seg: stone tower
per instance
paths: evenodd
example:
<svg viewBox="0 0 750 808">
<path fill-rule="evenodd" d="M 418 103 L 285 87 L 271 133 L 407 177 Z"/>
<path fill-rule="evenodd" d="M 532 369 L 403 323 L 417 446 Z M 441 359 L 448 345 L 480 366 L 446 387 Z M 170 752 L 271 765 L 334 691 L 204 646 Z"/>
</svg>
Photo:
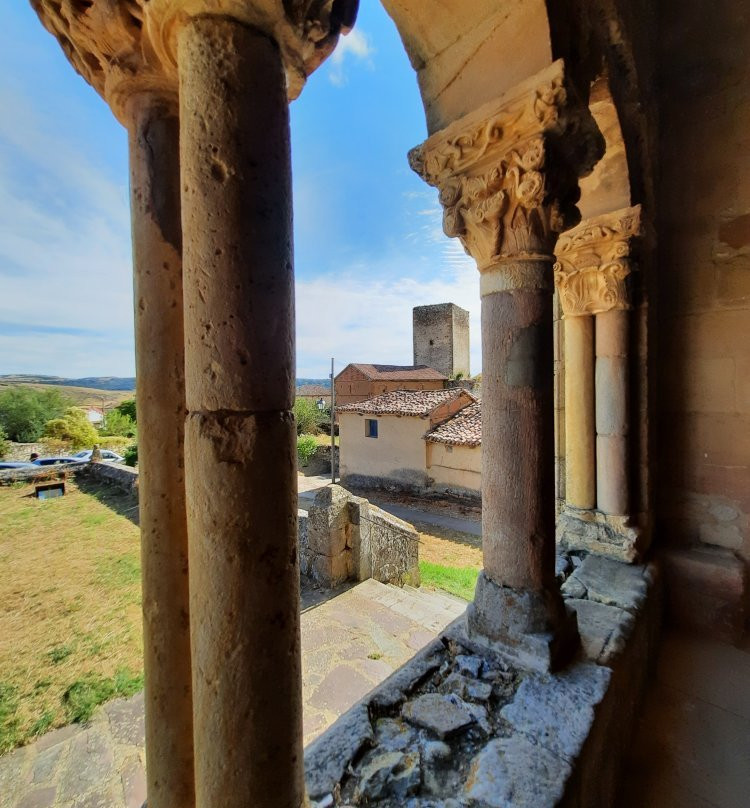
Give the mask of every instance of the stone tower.
<svg viewBox="0 0 750 808">
<path fill-rule="evenodd" d="M 449 377 L 460 373 L 465 377 L 470 376 L 470 363 L 469 312 L 451 303 L 420 306 L 413 308 L 413 353 L 415 365 L 427 365 Z"/>
</svg>

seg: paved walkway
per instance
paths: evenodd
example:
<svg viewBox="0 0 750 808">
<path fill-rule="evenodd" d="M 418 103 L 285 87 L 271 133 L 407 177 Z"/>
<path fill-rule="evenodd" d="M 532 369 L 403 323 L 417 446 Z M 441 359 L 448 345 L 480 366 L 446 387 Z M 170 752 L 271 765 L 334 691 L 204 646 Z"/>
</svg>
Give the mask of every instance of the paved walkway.
<svg viewBox="0 0 750 808">
<path fill-rule="evenodd" d="M 442 593 L 387 586 L 371 580 L 336 592 L 307 591 L 303 593 L 301 623 L 305 745 L 333 722 L 336 718 L 411 657 L 465 609 L 465 603 Z M 97 711 L 89 725 L 72 725 L 49 733 L 33 744 L 0 757 L 0 808 L 140 808 L 145 798 L 143 697 L 141 693 L 130 699 L 113 701 Z"/>
<path fill-rule="evenodd" d="M 741 648 L 735 648 L 706 639 L 679 634 L 668 634 L 662 642 L 656 678 L 649 689 L 637 736 L 631 746 L 631 758 L 623 780 L 623 790 L 618 808 L 745 808 L 750 804 L 750 641 Z"/>
<path fill-rule="evenodd" d="M 479 520 L 453 516 L 437 511 L 401 505 L 381 500 L 376 497 L 368 497 L 372 504 L 399 518 L 412 524 L 417 523 L 433 525 L 454 531 L 476 536 L 481 536 L 481 524 Z M 307 511 L 312 503 L 318 490 L 330 483 L 330 476 L 314 476 L 306 477 L 300 474 L 298 478 L 299 502 L 300 510 Z"/>
</svg>

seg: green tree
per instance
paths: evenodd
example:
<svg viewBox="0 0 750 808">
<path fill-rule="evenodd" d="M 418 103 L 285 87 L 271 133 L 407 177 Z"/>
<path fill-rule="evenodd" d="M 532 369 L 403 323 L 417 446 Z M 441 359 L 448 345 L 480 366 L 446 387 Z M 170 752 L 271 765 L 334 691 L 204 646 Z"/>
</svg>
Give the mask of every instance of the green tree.
<svg viewBox="0 0 750 808">
<path fill-rule="evenodd" d="M 114 410 L 131 418 L 134 423 L 137 423 L 136 403 L 136 399 L 129 399 L 122 402 L 115 407 Z"/>
<path fill-rule="evenodd" d="M 320 428 L 321 414 L 317 407 L 316 402 L 310 399 L 302 398 L 296 398 L 293 409 L 296 421 L 297 435 L 305 434 L 312 435 L 318 434 Z"/>
<path fill-rule="evenodd" d="M 35 442 L 42 436 L 46 422 L 61 416 L 71 403 L 55 389 L 41 391 L 26 387 L 13 387 L 0 393 L 0 424 L 9 439 L 18 442 Z"/>
<path fill-rule="evenodd" d="M 3 459 L 6 455 L 9 449 L 9 443 L 4 429 L 0 426 L 0 459 Z"/>
<path fill-rule="evenodd" d="M 138 449 L 137 444 L 133 444 L 126 449 L 123 454 L 125 464 L 132 467 L 136 466 L 138 462 Z"/>
<path fill-rule="evenodd" d="M 101 431 L 103 435 L 133 437 L 136 433 L 136 425 L 132 417 L 115 408 L 106 414 L 104 424 Z"/>
<path fill-rule="evenodd" d="M 53 419 L 47 422 L 44 428 L 44 436 L 68 442 L 73 449 L 92 447 L 98 440 L 99 435 L 97 431 L 88 419 L 85 410 L 75 407 L 69 407 L 61 418 Z"/>
<path fill-rule="evenodd" d="M 313 435 L 307 434 L 302 434 L 297 437 L 297 454 L 300 465 L 307 466 L 310 460 L 315 454 L 318 448 L 316 439 Z"/>
</svg>

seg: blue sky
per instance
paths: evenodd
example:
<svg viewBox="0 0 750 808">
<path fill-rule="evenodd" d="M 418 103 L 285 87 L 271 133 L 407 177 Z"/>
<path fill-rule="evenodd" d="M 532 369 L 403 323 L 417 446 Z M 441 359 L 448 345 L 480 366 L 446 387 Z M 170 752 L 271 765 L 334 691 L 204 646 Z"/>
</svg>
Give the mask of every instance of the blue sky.
<svg viewBox="0 0 750 808">
<path fill-rule="evenodd" d="M 375 0 L 363 0 L 356 30 L 341 41 L 333 56 L 312 76 L 300 98 L 291 105 L 297 293 L 297 376 L 327 376 L 331 355 L 340 369 L 349 361 L 411 363 L 411 310 L 414 305 L 453 301 L 472 313 L 472 371 L 480 371 L 478 273 L 457 242 L 443 236 L 437 196 L 407 166 L 406 151 L 426 138 L 426 128 L 415 77 L 391 20 Z M 130 239 L 126 133 L 94 91 L 70 67 L 53 38 L 41 27 L 26 1 L 4 10 L 0 42 L 0 241 L 0 374 L 26 372 L 69 376 L 134 374 Z"/>
</svg>

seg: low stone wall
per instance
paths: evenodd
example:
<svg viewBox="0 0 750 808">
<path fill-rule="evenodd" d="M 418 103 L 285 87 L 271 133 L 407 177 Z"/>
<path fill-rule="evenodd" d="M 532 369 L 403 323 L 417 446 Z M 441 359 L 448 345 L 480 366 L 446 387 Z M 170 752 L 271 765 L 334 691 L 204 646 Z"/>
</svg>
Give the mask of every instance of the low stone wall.
<svg viewBox="0 0 750 808">
<path fill-rule="evenodd" d="M 0 470 L 0 487 L 10 485 L 17 483 L 26 483 L 50 481 L 65 478 L 79 468 L 81 464 L 58 464 L 58 465 L 43 467 L 35 466 L 16 469 Z"/>
<path fill-rule="evenodd" d="M 306 783 L 313 806 L 355 805 L 386 806 L 407 805 L 422 808 L 473 806 L 485 808 L 601 808 L 615 804 L 622 754 L 628 745 L 655 651 L 660 615 L 660 584 L 656 568 L 628 565 L 596 556 L 563 558 L 565 595 L 577 615 L 583 644 L 578 659 L 557 674 L 545 674 L 519 669 L 500 653 L 476 646 L 467 636 L 464 617 L 458 619 L 437 639 L 345 714 L 305 750 Z"/>
<path fill-rule="evenodd" d="M 348 580 L 365 580 L 372 578 L 384 583 L 419 585 L 418 554 L 418 533 L 411 525 L 389 514 L 360 497 L 355 496 L 341 486 L 329 485 L 319 491 L 306 517 L 300 517 L 299 539 L 301 573 L 320 586 L 334 587 Z"/>
<path fill-rule="evenodd" d="M 122 464 L 100 462 L 102 463 L 88 463 L 75 469 L 76 477 L 82 477 L 102 482 L 119 488 L 129 494 L 138 494 L 138 470 Z"/>
<path fill-rule="evenodd" d="M 28 462 L 32 453 L 44 456 L 49 454 L 42 443 L 21 443 L 9 442 L 9 446 L 8 450 L 2 459 L 9 462 Z"/>
<path fill-rule="evenodd" d="M 382 477 L 354 474 L 348 474 L 342 477 L 341 482 L 344 486 L 356 491 L 382 491 L 393 494 L 402 493 L 428 500 L 449 500 L 474 504 L 481 503 L 481 492 L 468 489 L 440 484 L 435 484 L 435 480 L 425 474 L 415 473 L 407 477 Z"/>
</svg>

